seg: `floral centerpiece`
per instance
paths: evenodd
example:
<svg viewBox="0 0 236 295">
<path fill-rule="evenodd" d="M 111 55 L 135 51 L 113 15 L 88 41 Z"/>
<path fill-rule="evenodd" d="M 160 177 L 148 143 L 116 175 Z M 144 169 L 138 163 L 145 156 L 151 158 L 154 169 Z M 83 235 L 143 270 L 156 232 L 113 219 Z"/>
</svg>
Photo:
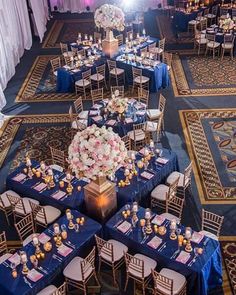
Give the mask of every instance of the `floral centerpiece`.
<svg viewBox="0 0 236 295">
<path fill-rule="evenodd" d="M 119 92 L 114 92 L 116 93 L 112 95 L 112 99 L 108 102 L 107 108 L 109 112 L 113 113 L 117 113 L 122 114 L 126 111 L 127 111 L 128 107 L 128 98 L 125 98 L 119 97 Z"/>
<path fill-rule="evenodd" d="M 95 180 L 100 177 L 110 176 L 113 175 L 120 165 L 124 165 L 124 161 L 127 157 L 127 150 L 124 143 L 118 135 L 112 131 L 112 128 L 108 128 L 108 129 L 104 126 L 100 128 L 94 125 L 88 127 L 84 130 L 76 134 L 69 147 L 68 158 L 72 169 L 76 174 L 78 178 L 81 172 L 85 177 L 90 179 Z"/>
<path fill-rule="evenodd" d="M 234 28 L 235 25 L 233 20 L 231 18 L 227 18 L 225 19 L 221 19 L 220 21 L 220 25 L 219 23 L 220 28 L 221 28 L 226 31 L 228 31 Z"/>
</svg>

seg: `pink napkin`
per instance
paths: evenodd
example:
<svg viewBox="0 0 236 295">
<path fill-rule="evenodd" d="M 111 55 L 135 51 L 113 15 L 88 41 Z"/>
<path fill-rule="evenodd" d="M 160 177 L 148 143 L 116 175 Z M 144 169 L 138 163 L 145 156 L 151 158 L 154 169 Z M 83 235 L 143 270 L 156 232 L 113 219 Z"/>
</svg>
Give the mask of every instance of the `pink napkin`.
<svg viewBox="0 0 236 295">
<path fill-rule="evenodd" d="M 123 233 L 125 233 L 131 228 L 131 224 L 129 222 L 125 221 L 124 222 L 120 224 L 117 228 L 117 229 Z"/>
<path fill-rule="evenodd" d="M 145 115 L 146 111 L 141 110 L 143 111 L 138 111 L 137 110 L 136 115 L 140 115 L 141 116 Z"/>
<path fill-rule="evenodd" d="M 100 116 L 95 116 L 97 117 L 93 117 L 93 120 L 97 122 L 102 120 L 102 117 Z"/>
<path fill-rule="evenodd" d="M 66 192 L 60 191 L 59 189 L 59 191 L 55 193 L 52 195 L 50 196 L 53 198 L 57 200 L 59 200 L 65 196 L 66 194 Z"/>
<path fill-rule="evenodd" d="M 194 232 L 192 236 L 191 241 L 198 244 L 201 242 L 204 237 L 204 235 L 198 232 Z"/>
<path fill-rule="evenodd" d="M 169 160 L 165 158 L 161 158 L 159 156 L 156 160 L 156 162 L 160 163 L 161 164 L 166 164 Z"/>
<path fill-rule="evenodd" d="M 176 261 L 180 262 L 184 264 L 186 264 L 189 259 L 191 255 L 191 254 L 184 251 L 181 251 L 177 258 L 176 257 Z"/>
<path fill-rule="evenodd" d="M 65 246 L 67 245 L 62 244 L 58 249 L 59 250 L 57 250 L 59 254 L 65 257 L 71 253 L 72 252 L 72 248 Z"/>
<path fill-rule="evenodd" d="M 143 148 L 138 152 L 143 155 L 144 155 L 144 152 L 145 148 Z"/>
<path fill-rule="evenodd" d="M 36 282 L 43 277 L 43 274 L 39 273 L 37 270 L 33 269 L 31 269 L 27 275 L 27 278 L 34 282 Z"/>
<path fill-rule="evenodd" d="M 149 180 L 154 176 L 153 174 L 146 171 L 145 171 L 141 173 L 141 177 L 142 177 Z"/>
<path fill-rule="evenodd" d="M 133 120 L 130 118 L 126 118 L 125 121 L 127 124 L 132 123 L 133 123 Z"/>
<path fill-rule="evenodd" d="M 138 109 L 142 109 L 146 107 L 146 104 L 139 102 L 135 105 L 136 109 L 140 110 Z"/>
<path fill-rule="evenodd" d="M 46 186 L 47 188 L 47 184 L 43 183 L 41 183 L 39 184 L 33 188 L 37 191 L 40 191 L 44 189 Z"/>
<path fill-rule="evenodd" d="M 47 235 L 45 233 L 41 233 L 38 238 L 40 242 L 40 243 L 44 244 L 50 240 L 51 238 Z"/>
<path fill-rule="evenodd" d="M 164 217 L 160 215 L 157 215 L 153 218 L 152 223 L 158 225 L 159 226 L 164 222 L 165 218 Z"/>
<path fill-rule="evenodd" d="M 153 240 L 151 240 L 146 244 L 149 246 L 154 249 L 157 249 L 162 242 L 162 239 L 156 236 L 155 236 L 151 239 Z"/>
<path fill-rule="evenodd" d="M 14 263 L 15 263 L 16 266 L 20 264 L 20 257 L 18 253 L 15 253 L 15 254 L 11 256 L 8 260 L 9 262 Z"/>
<path fill-rule="evenodd" d="M 116 124 L 116 120 L 109 120 L 105 123 L 108 125 L 112 126 Z"/>
<path fill-rule="evenodd" d="M 26 178 L 26 175 L 22 173 L 20 173 L 20 174 L 12 178 L 13 180 L 19 182 Z"/>
</svg>

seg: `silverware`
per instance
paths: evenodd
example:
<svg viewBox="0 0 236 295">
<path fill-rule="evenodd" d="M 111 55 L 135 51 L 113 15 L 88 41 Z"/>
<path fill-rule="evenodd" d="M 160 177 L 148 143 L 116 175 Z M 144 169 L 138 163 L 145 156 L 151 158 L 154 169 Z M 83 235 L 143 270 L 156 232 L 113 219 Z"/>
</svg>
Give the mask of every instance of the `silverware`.
<svg viewBox="0 0 236 295">
<path fill-rule="evenodd" d="M 205 241 L 203 243 L 204 246 L 206 246 L 209 240 L 208 236 Z"/>
<path fill-rule="evenodd" d="M 125 235 L 129 235 L 132 230 L 132 228 L 130 228 L 125 234 Z"/>
<path fill-rule="evenodd" d="M 146 236 L 142 239 L 141 244 L 142 244 L 147 240 L 148 236 Z"/>
<path fill-rule="evenodd" d="M 158 252 L 161 252 L 164 247 L 166 246 L 166 242 L 164 242 L 160 248 L 159 247 Z"/>
<path fill-rule="evenodd" d="M 176 257 L 180 251 L 180 249 L 177 249 L 173 254 L 171 257 L 171 259 L 173 258 L 177 258 Z"/>
<path fill-rule="evenodd" d="M 196 259 L 198 255 L 195 255 L 193 259 L 188 263 L 188 267 L 189 265 L 191 267 L 196 261 Z"/>
<path fill-rule="evenodd" d="M 64 243 L 66 244 L 66 245 L 74 249 L 75 249 L 75 245 L 70 242 L 70 241 Z"/>
<path fill-rule="evenodd" d="M 117 222 L 113 227 L 117 227 L 124 221 L 122 220 L 121 220 Z"/>
<path fill-rule="evenodd" d="M 25 276 L 23 278 L 25 283 L 31 288 L 32 288 L 32 286 L 30 282 L 29 282 Z"/>
<path fill-rule="evenodd" d="M 61 258 L 55 254 L 54 253 L 52 257 L 60 262 L 62 262 L 62 258 Z"/>
<path fill-rule="evenodd" d="M 44 273 L 44 274 L 48 274 L 48 270 L 47 272 L 42 266 L 38 266 L 38 269 Z"/>
<path fill-rule="evenodd" d="M 3 264 L 1 265 L 5 265 L 3 266 L 10 268 L 10 265 L 5 261 L 1 263 Z"/>
<path fill-rule="evenodd" d="M 46 190 L 47 190 L 47 187 L 46 187 L 38 193 L 40 193 L 40 194 Z"/>
<path fill-rule="evenodd" d="M 165 244 L 159 252 L 161 252 L 166 248 L 166 244 Z"/>
</svg>

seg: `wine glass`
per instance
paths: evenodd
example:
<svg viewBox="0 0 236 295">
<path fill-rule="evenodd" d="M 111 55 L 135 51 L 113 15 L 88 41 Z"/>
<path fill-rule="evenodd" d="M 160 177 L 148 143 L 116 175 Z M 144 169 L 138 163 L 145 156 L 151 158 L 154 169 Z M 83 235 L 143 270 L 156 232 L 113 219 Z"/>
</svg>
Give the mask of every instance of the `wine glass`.
<svg viewBox="0 0 236 295">
<path fill-rule="evenodd" d="M 66 225 L 64 224 L 61 225 L 61 230 L 64 231 L 66 231 Z"/>
<path fill-rule="evenodd" d="M 176 231 L 177 236 L 179 236 L 181 233 L 181 229 L 179 228 L 177 228 Z"/>
</svg>

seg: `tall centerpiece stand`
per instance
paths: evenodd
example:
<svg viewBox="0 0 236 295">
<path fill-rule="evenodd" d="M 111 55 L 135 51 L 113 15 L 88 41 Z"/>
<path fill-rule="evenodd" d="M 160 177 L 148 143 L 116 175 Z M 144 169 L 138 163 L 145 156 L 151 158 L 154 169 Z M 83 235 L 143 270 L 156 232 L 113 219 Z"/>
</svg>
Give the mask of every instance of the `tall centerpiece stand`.
<svg viewBox="0 0 236 295">
<path fill-rule="evenodd" d="M 102 28 L 104 29 L 106 33 L 105 38 L 102 42 L 102 49 L 105 54 L 109 57 L 112 57 L 118 53 L 118 41 L 115 37 L 114 39 L 113 30 L 115 29 L 121 32 L 122 31 L 124 30 L 124 23 L 125 19 L 123 11 L 118 7 L 113 5 L 108 4 L 104 4 L 95 11 L 95 23 L 98 28 Z"/>
<path fill-rule="evenodd" d="M 119 165 L 124 165 L 124 161 L 127 157 L 127 150 L 125 147 L 124 143 L 118 135 L 112 131 L 112 127 L 107 129 L 104 125 L 101 129 L 95 125 L 92 125 L 81 131 L 76 134 L 69 148 L 69 160 L 71 168 L 75 173 L 78 178 L 82 175 L 91 181 L 84 188 L 86 209 L 89 216 L 103 222 L 109 218 L 115 211 L 117 207 L 117 201 L 115 184 L 106 178 L 114 175 Z"/>
</svg>

